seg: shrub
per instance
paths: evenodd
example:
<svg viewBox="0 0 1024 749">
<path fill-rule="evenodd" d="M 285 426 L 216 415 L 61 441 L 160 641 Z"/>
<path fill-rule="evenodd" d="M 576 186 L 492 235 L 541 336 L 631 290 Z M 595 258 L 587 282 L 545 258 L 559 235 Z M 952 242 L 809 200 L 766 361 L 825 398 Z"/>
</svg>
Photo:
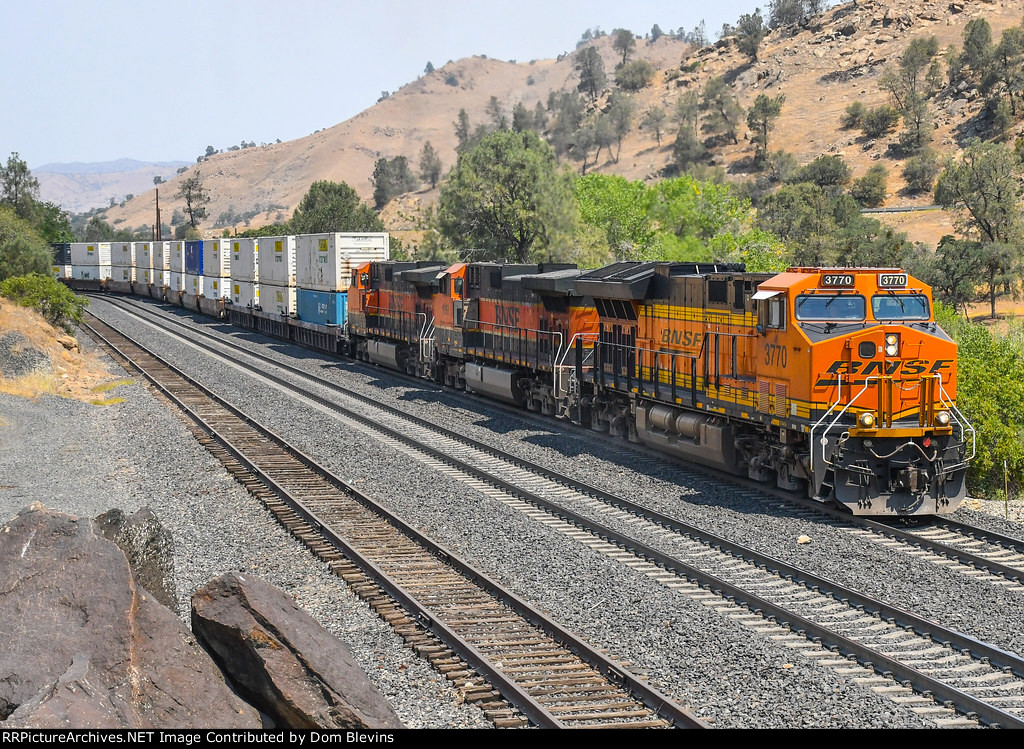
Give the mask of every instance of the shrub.
<svg viewBox="0 0 1024 749">
<path fill-rule="evenodd" d="M 867 207 L 876 207 L 882 204 L 886 196 L 888 171 L 880 164 L 876 164 L 868 169 L 867 173 L 862 177 L 854 182 L 850 191 L 851 196 L 861 205 Z"/>
<path fill-rule="evenodd" d="M 0 283 L 0 296 L 4 296 L 21 306 L 34 308 L 49 322 L 56 327 L 61 327 L 70 332 L 72 325 L 81 321 L 83 311 L 88 302 L 86 298 L 75 294 L 63 284 L 49 276 L 34 273 L 29 275 L 12 277 Z"/>
<path fill-rule="evenodd" d="M 865 115 L 867 110 L 864 104 L 859 101 L 855 101 L 847 106 L 844 116 L 840 119 L 843 129 L 852 129 L 861 127 Z"/>
<path fill-rule="evenodd" d="M 898 111 L 892 107 L 885 105 L 869 110 L 863 114 L 861 125 L 864 135 L 870 138 L 876 138 L 884 136 L 894 128 L 898 122 L 900 116 Z"/>
<path fill-rule="evenodd" d="M 628 91 L 637 91 L 647 86 L 650 82 L 654 75 L 654 69 L 650 63 L 644 60 L 633 60 L 619 67 L 616 73 L 616 84 L 621 88 Z"/>
<path fill-rule="evenodd" d="M 907 189 L 913 193 L 931 192 L 940 168 L 935 151 L 931 149 L 925 149 L 922 153 L 907 160 L 904 165 L 902 175 L 907 184 Z"/>
</svg>

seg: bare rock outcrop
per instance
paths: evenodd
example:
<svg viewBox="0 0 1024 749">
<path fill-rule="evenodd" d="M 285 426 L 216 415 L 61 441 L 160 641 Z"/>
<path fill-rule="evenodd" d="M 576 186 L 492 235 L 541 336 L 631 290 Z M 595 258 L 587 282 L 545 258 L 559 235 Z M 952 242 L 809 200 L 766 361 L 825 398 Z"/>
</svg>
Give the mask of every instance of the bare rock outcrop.
<svg viewBox="0 0 1024 749">
<path fill-rule="evenodd" d="M 0 717 L 8 718 L 3 727 L 78 728 L 259 728 L 262 724 L 257 711 L 240 700 L 228 687 L 219 669 L 183 624 L 136 581 L 123 552 L 99 534 L 92 521 L 50 511 L 35 503 L 0 529 L 0 628 L 4 642 L 0 650 Z"/>
<path fill-rule="evenodd" d="M 213 580 L 194 594 L 192 600 L 192 629 L 198 639 L 215 655 L 224 671 L 242 695 L 283 727 L 298 729 L 314 728 L 361 729 L 401 728 L 401 724 L 391 707 L 370 681 L 344 645 L 294 604 L 289 596 L 260 579 L 230 572 Z"/>
</svg>

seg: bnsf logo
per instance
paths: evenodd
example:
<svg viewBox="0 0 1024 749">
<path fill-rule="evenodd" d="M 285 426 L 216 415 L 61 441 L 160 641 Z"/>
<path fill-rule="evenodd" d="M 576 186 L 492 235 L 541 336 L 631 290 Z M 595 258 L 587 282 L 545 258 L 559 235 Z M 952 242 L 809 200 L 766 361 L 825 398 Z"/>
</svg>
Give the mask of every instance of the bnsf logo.
<svg viewBox="0 0 1024 749">
<path fill-rule="evenodd" d="M 933 363 L 925 360 L 870 361 L 866 362 L 857 360 L 847 361 L 836 360 L 832 363 L 825 373 L 819 376 L 816 386 L 838 385 L 838 378 L 829 375 L 857 375 L 861 377 L 884 375 L 891 376 L 899 373 L 905 375 L 940 374 L 950 368 L 954 360 L 937 360 Z"/>
<path fill-rule="evenodd" d="M 507 307 L 503 305 L 496 305 L 495 312 L 495 320 L 498 325 L 510 327 L 519 327 L 520 308 L 516 307 Z"/>
<path fill-rule="evenodd" d="M 703 332 L 695 331 L 677 331 L 665 329 L 662 334 L 661 343 L 664 345 L 673 345 L 683 347 L 690 347 L 699 346 L 703 339 Z"/>
</svg>

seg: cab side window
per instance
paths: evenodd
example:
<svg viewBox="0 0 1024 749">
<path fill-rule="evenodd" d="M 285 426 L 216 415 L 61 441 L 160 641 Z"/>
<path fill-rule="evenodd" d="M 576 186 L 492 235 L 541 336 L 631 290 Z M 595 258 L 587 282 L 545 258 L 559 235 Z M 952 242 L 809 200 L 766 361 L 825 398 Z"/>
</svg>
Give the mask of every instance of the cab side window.
<svg viewBox="0 0 1024 749">
<path fill-rule="evenodd" d="M 768 307 L 767 328 L 772 329 L 786 330 L 786 299 L 780 295 L 768 300 Z"/>
</svg>

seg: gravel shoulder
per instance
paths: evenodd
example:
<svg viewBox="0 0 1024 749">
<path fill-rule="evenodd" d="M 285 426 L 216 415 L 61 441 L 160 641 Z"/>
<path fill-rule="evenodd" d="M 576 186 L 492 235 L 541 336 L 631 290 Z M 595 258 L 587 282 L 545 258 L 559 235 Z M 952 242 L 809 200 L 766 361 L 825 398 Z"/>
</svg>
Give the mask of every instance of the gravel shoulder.
<svg viewBox="0 0 1024 749">
<path fill-rule="evenodd" d="M 148 504 L 172 534 L 175 542 L 176 586 L 187 626 L 191 594 L 213 577 L 232 570 L 257 575 L 293 595 L 297 603 L 346 644 L 408 728 L 487 728 L 492 726 L 477 708 L 462 703 L 458 693 L 431 667 L 406 647 L 384 622 L 275 522 L 270 514 L 228 475 L 218 462 L 196 442 L 177 415 L 137 380 L 109 393 L 124 401 L 103 407 L 55 396 L 45 396 L 35 400 L 0 394 L 0 520 L 6 520 L 35 500 L 48 508 L 83 517 L 94 517 L 116 506 L 129 514 Z M 112 377 L 131 379 L 119 366 L 104 356 Z M 85 335 L 77 335 L 83 346 L 93 346 Z"/>
</svg>

